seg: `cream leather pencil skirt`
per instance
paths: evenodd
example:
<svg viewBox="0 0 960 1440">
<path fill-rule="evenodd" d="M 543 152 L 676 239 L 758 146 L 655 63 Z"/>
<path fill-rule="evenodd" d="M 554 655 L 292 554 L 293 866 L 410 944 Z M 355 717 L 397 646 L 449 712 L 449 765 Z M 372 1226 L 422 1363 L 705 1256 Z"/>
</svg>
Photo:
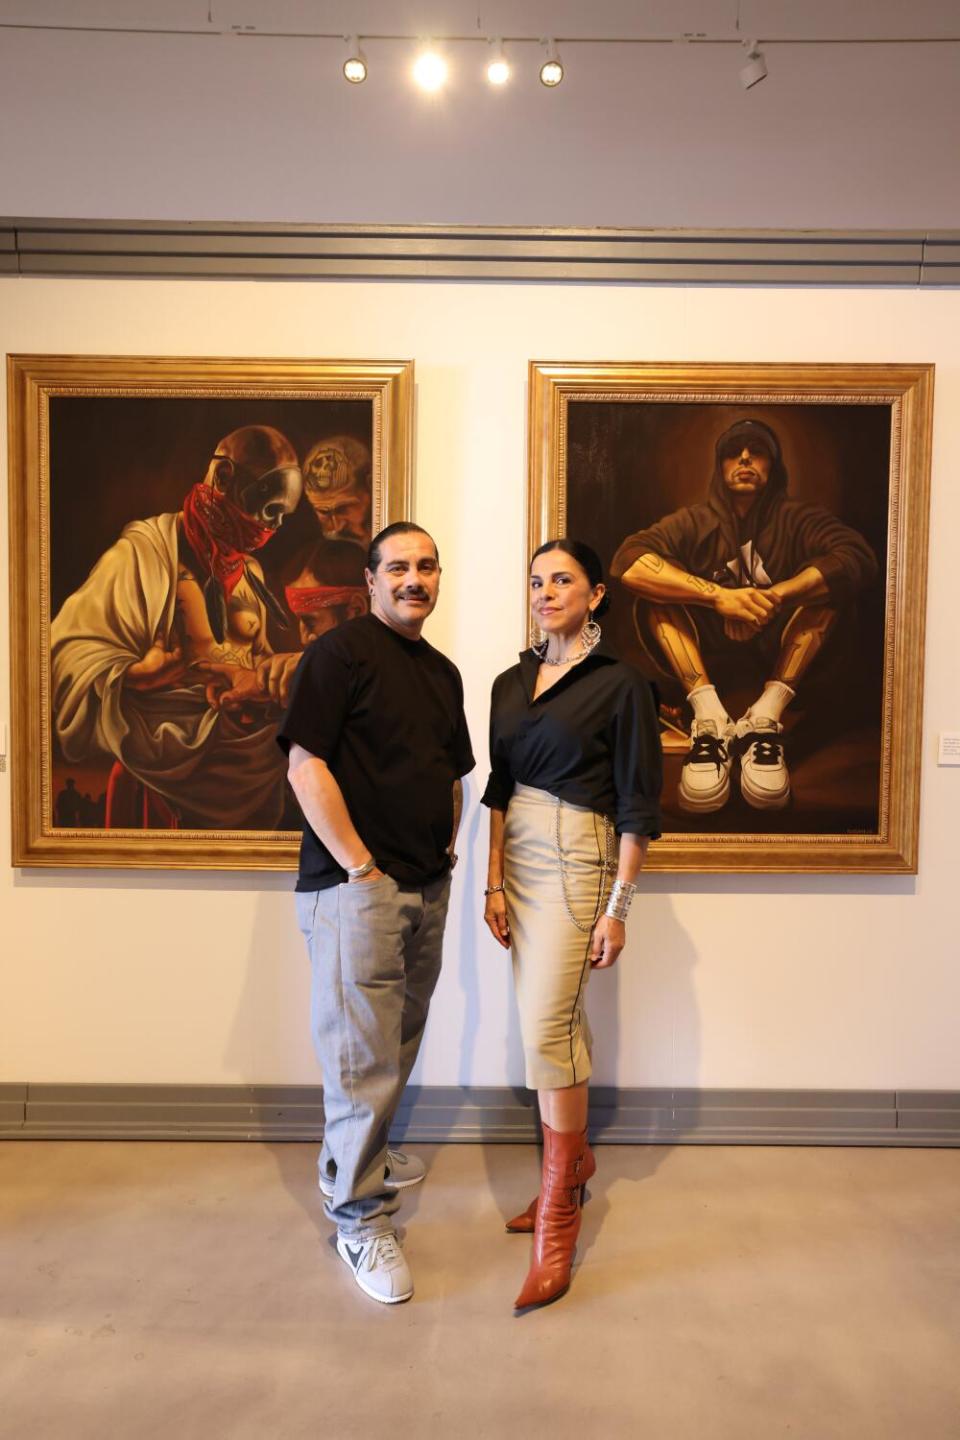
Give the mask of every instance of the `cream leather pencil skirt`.
<svg viewBox="0 0 960 1440">
<path fill-rule="evenodd" d="M 560 1089 L 586 1081 L 591 1073 L 592 1036 L 583 1006 L 590 972 L 588 953 L 592 925 L 605 904 L 617 866 L 617 842 L 610 821 L 588 809 L 561 802 L 547 792 L 517 784 L 505 817 L 504 880 L 514 976 L 525 1056 L 527 1086 L 534 1089 Z"/>
</svg>

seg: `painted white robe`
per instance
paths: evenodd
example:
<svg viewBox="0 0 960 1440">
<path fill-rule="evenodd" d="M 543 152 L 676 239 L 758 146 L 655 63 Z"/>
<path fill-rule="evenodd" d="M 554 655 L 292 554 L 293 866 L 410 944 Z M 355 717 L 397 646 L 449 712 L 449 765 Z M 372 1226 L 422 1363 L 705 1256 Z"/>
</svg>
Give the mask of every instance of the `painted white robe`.
<svg viewBox="0 0 960 1440">
<path fill-rule="evenodd" d="M 286 762 L 274 739 L 277 716 L 257 728 L 241 727 L 229 713 L 215 711 L 207 702 L 204 683 L 185 678 L 169 689 L 138 691 L 123 685 L 125 671 L 158 640 L 169 650 L 173 636 L 178 573 L 177 515 L 166 514 L 126 525 L 119 540 L 97 562 L 85 583 L 66 600 L 51 626 L 51 691 L 53 724 L 66 760 L 78 763 L 99 756 L 113 757 L 176 808 L 183 826 L 274 829 L 281 815 Z"/>
</svg>

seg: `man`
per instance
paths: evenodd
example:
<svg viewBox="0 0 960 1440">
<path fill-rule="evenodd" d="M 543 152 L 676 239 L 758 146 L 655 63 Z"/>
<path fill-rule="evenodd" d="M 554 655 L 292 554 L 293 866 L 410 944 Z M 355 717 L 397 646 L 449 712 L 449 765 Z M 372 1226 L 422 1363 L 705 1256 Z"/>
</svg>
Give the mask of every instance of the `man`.
<svg viewBox="0 0 960 1440">
<path fill-rule="evenodd" d="M 308 945 L 313 978 L 312 1024 L 315 1049 L 323 1074 L 325 1127 L 318 1172 L 327 1215 L 338 1227 L 337 1250 L 363 1292 L 384 1304 L 410 1299 L 414 1285 L 391 1218 L 399 1203 L 399 1191 L 423 1179 L 422 1163 L 387 1148 L 390 1126 L 418 1052 L 441 961 L 441 948 L 462 798 L 461 777 L 474 767 L 457 668 L 421 637 L 422 626 L 436 605 L 441 574 L 436 546 L 427 532 L 407 521 L 383 529 L 371 542 L 366 573 L 372 612 L 329 631 L 308 645 L 295 678 L 291 702 L 277 739 L 289 756 L 289 779 L 305 817 L 297 890 L 298 918 Z"/>
<path fill-rule="evenodd" d="M 300 643 L 305 646 L 321 635 L 350 619 L 356 618 L 368 611 L 368 594 L 364 576 L 364 551 L 353 542 L 321 539 L 311 545 L 301 562 L 297 564 L 294 581 L 284 587 L 286 602 L 297 620 Z"/>
<path fill-rule="evenodd" d="M 203 478 L 190 489 L 179 512 L 133 521 L 97 562 L 86 582 L 65 601 L 51 628 L 52 711 L 55 729 L 64 758 L 73 764 L 112 757 L 106 827 L 135 823 L 186 828 L 275 828 L 284 801 L 282 758 L 277 756 L 270 706 L 282 701 L 300 654 L 274 654 L 267 637 L 267 615 L 286 625 L 284 609 L 268 589 L 255 552 L 267 544 L 300 500 L 302 483 L 297 456 L 288 439 L 273 427 L 253 425 L 234 430 L 218 443 Z"/>
<path fill-rule="evenodd" d="M 614 559 L 611 572 L 646 601 L 640 633 L 683 686 L 693 712 L 690 749 L 682 768 L 678 804 L 688 812 L 705 813 L 719 810 L 729 798 L 731 765 L 739 757 L 742 798 L 757 809 L 777 810 L 789 803 L 790 783 L 781 737 L 783 715 L 830 636 L 842 611 L 877 575 L 876 559 L 863 537 L 824 508 L 789 499 L 787 474 L 777 433 L 762 420 L 743 419 L 722 432 L 716 443 L 715 466 L 707 503 L 682 509 L 624 540 Z M 770 675 L 760 695 L 734 723 L 711 678 L 711 666 L 740 647 L 754 656 Z"/>
<path fill-rule="evenodd" d="M 358 542 L 364 549 L 370 544 L 372 499 L 370 452 L 365 444 L 351 436 L 335 436 L 317 442 L 309 452 L 304 463 L 304 486 L 306 498 L 313 509 L 324 537 Z"/>
</svg>

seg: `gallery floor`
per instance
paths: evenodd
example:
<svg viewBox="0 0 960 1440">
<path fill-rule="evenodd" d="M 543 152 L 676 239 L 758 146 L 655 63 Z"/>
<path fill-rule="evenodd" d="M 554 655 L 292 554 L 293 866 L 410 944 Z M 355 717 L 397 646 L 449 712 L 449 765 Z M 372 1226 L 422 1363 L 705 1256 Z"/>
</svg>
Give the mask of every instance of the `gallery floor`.
<svg viewBox="0 0 960 1440">
<path fill-rule="evenodd" d="M 552 1307 L 515 1319 L 510 1305 L 525 1269 L 528 1241 L 503 1234 L 502 1218 L 528 1201 L 535 1177 L 535 1152 L 526 1146 L 424 1146 L 429 1175 L 400 1214 L 418 1292 L 409 1304 L 387 1308 L 365 1299 L 336 1255 L 314 1188 L 314 1147 L 301 1144 L 45 1142 L 0 1144 L 0 1434 L 7 1440 L 200 1440 L 340 1440 L 418 1437 L 648 1437 L 653 1440 L 744 1440 L 781 1435 L 812 1440 L 953 1440 L 960 1432 L 960 1156 L 957 1150 L 705 1147 L 601 1147 L 571 1293 Z"/>
</svg>

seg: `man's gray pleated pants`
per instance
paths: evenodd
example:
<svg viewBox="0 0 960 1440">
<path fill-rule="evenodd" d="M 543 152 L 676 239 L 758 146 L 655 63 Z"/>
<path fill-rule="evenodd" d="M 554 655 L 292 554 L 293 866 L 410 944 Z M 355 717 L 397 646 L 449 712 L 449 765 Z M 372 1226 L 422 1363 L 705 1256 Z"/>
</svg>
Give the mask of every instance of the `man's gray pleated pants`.
<svg viewBox="0 0 960 1440">
<path fill-rule="evenodd" d="M 443 933 L 450 891 L 449 875 L 422 888 L 403 888 L 389 876 L 296 895 L 298 920 L 307 942 L 312 972 L 311 1024 L 314 1047 L 322 1071 L 325 1127 L 319 1162 L 321 1176 L 334 1185 L 334 1193 L 323 1208 L 342 1234 L 368 1236 L 389 1228 L 388 1216 L 398 1208 L 399 1196 L 384 1187 L 388 1133 L 420 1047 L 430 1001 L 440 972 Z"/>
</svg>

